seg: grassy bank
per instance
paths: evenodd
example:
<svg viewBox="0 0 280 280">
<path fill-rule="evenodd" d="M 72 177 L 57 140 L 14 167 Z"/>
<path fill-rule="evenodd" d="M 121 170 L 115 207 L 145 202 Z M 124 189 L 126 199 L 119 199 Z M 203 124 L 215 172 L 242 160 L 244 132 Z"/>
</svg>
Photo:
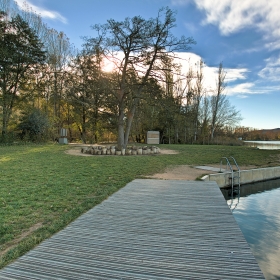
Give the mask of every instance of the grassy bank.
<svg viewBox="0 0 280 280">
<path fill-rule="evenodd" d="M 63 152 L 70 146 L 52 145 L 37 146 L 14 146 L 0 147 L 0 268 L 29 250 L 45 239 L 66 226 L 70 222 L 86 211 L 102 201 L 129 182 L 136 178 L 162 171 L 168 166 L 186 164 L 190 165 L 217 164 L 222 156 L 234 156 L 240 165 L 275 166 L 280 164 L 280 151 L 259 150 L 246 147 L 220 146 L 172 145 L 159 146 L 163 148 L 178 150 L 180 154 L 149 156 L 99 156 L 83 157 L 68 155 Z"/>
</svg>

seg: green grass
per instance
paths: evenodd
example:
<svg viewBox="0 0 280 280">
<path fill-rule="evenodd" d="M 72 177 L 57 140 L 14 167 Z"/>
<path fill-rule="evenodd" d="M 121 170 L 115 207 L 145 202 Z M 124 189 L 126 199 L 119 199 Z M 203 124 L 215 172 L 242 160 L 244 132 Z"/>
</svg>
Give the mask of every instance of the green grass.
<svg viewBox="0 0 280 280">
<path fill-rule="evenodd" d="M 134 179 L 162 171 L 168 166 L 187 164 L 191 165 L 218 164 L 223 156 L 234 156 L 239 165 L 276 166 L 280 164 L 280 151 L 259 150 L 246 147 L 222 146 L 174 145 L 161 145 L 160 147 L 179 151 L 179 154 L 173 155 L 145 156 L 100 156 L 82 157 L 69 155 L 63 152 L 70 146 L 60 145 L 32 145 L 28 146 L 12 146 L 0 147 L 0 268 L 19 257 L 42 241 L 63 228 L 72 221 L 86 211 L 99 203 Z"/>
</svg>

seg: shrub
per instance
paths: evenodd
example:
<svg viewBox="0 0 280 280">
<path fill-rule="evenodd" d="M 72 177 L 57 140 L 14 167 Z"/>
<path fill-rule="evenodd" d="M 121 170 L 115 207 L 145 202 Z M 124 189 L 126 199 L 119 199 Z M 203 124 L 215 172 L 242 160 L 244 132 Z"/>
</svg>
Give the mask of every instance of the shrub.
<svg viewBox="0 0 280 280">
<path fill-rule="evenodd" d="M 40 141 L 44 139 L 46 135 L 47 129 L 49 127 L 49 123 L 47 115 L 42 112 L 38 109 L 34 109 L 31 113 L 24 113 L 20 123 L 18 126 L 18 129 L 21 130 L 21 137 L 22 141 L 24 139 L 34 141 Z"/>
</svg>

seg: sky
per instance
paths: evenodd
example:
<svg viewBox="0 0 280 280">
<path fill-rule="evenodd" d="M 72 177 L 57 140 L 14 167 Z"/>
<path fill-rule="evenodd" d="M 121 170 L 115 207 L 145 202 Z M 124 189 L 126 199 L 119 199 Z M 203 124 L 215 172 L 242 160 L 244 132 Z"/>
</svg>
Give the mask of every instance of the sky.
<svg viewBox="0 0 280 280">
<path fill-rule="evenodd" d="M 226 73 L 226 79 L 227 85 L 225 91 L 231 104 L 240 112 L 243 119 L 239 125 L 259 129 L 267 129 L 280 128 L 280 23 L 279 16 L 280 0 L 160 0 L 29 0 L 16 0 L 20 8 L 24 7 L 23 2 L 25 2 L 42 17 L 44 22 L 51 28 L 64 32 L 76 48 L 81 49 L 84 36 L 95 37 L 91 25 L 106 23 L 107 19 L 123 20 L 127 17 L 140 16 L 146 19 L 155 18 L 160 8 L 167 6 L 176 12 L 176 26 L 173 30 L 173 34 L 178 38 L 182 36 L 191 37 L 196 41 L 189 52 L 182 55 L 193 61 L 203 60 L 205 77 L 204 86 L 215 88 L 217 67 L 222 63 Z"/>
</svg>

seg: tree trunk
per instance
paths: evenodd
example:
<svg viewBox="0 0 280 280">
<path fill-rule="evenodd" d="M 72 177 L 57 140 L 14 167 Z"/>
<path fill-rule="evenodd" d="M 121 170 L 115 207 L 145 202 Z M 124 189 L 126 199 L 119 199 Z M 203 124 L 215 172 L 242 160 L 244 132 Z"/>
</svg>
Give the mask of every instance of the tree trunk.
<svg viewBox="0 0 280 280">
<path fill-rule="evenodd" d="M 86 132 L 83 125 L 82 126 L 81 128 L 77 123 L 77 125 L 78 129 L 80 133 L 81 139 L 84 145 L 85 143 L 86 145 L 86 139 L 85 134 Z"/>
<path fill-rule="evenodd" d="M 4 136 L 7 134 L 8 126 L 8 125 L 12 111 L 13 106 L 14 102 L 14 95 L 6 94 L 4 90 L 3 97 L 3 101 L 2 110 L 3 114 L 2 121 L 2 136 L 6 137 Z"/>
<path fill-rule="evenodd" d="M 126 129 L 124 137 L 124 148 L 126 148 L 127 144 L 128 144 L 129 136 L 132 124 L 133 119 L 135 112 L 136 108 L 136 104 L 134 103 L 132 108 L 130 112 L 128 113 Z"/>
<path fill-rule="evenodd" d="M 211 130 L 211 140 L 215 139 L 214 138 L 214 127 L 212 127 Z"/>
<path fill-rule="evenodd" d="M 8 122 L 6 110 L 3 108 L 3 113 L 2 128 L 2 135 L 4 138 L 7 133 L 7 128 Z"/>
<path fill-rule="evenodd" d="M 124 136 L 124 110 L 122 104 L 119 107 L 118 125 L 118 134 L 117 147 L 119 151 L 125 147 Z"/>
</svg>

